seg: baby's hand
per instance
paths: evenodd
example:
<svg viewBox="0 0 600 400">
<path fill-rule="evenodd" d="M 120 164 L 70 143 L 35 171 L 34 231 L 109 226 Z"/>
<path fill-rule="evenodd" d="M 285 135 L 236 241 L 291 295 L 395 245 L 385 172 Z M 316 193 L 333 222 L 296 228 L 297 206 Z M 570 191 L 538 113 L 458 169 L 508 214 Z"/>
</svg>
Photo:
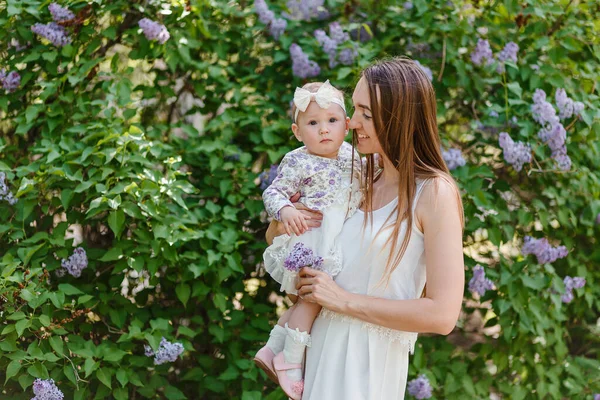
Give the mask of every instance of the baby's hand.
<svg viewBox="0 0 600 400">
<path fill-rule="evenodd" d="M 292 232 L 299 236 L 305 232 L 309 229 L 306 220 L 310 219 L 310 217 L 306 216 L 299 211 L 295 208 L 290 206 L 286 206 L 280 210 L 280 218 L 284 225 L 285 230 L 288 235 L 291 235 Z"/>
</svg>

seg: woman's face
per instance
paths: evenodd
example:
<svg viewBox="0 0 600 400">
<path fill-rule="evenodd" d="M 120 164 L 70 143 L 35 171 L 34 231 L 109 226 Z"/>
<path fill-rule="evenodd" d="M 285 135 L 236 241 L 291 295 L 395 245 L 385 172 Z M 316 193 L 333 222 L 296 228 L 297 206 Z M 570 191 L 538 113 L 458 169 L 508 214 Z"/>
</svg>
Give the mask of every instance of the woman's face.
<svg viewBox="0 0 600 400">
<path fill-rule="evenodd" d="M 357 150 L 363 154 L 383 153 L 383 151 L 377 137 L 375 130 L 368 86 L 366 79 L 362 77 L 357 84 L 352 97 L 353 106 L 354 110 L 350 121 L 349 128 L 352 129 L 358 138 Z"/>
</svg>

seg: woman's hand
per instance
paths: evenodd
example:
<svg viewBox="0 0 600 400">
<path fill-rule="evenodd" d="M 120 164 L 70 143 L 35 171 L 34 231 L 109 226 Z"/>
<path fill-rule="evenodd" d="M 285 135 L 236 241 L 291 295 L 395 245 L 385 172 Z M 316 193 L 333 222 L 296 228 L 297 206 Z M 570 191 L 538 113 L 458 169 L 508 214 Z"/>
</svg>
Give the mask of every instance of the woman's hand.
<svg viewBox="0 0 600 400">
<path fill-rule="evenodd" d="M 300 193 L 298 193 L 293 196 L 290 199 L 296 209 L 302 212 L 302 214 L 310 218 L 306 222 L 309 229 L 316 228 L 321 226 L 321 222 L 323 217 L 321 212 L 307 208 L 304 204 L 298 202 L 300 197 Z M 267 230 L 266 235 L 266 240 L 269 245 L 272 244 L 274 237 L 282 235 L 286 233 L 285 229 L 284 224 L 277 220 L 273 220 L 270 224 Z"/>
<path fill-rule="evenodd" d="M 314 268 L 305 267 L 300 270 L 297 286 L 299 297 L 306 301 L 318 304 L 332 311 L 339 312 L 348 301 L 350 293 L 339 287 L 327 273 L 313 269 Z"/>
</svg>

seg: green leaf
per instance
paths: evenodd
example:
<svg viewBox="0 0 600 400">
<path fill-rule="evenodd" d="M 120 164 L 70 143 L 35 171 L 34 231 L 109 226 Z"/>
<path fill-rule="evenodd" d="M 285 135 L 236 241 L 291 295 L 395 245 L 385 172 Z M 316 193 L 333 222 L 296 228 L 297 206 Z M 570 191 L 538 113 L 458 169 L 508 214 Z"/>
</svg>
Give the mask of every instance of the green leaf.
<svg viewBox="0 0 600 400">
<path fill-rule="evenodd" d="M 50 345 L 54 351 L 60 355 L 64 355 L 64 345 L 62 339 L 58 336 L 51 336 L 49 340 Z"/>
<path fill-rule="evenodd" d="M 116 237 L 119 237 L 124 225 L 125 219 L 124 211 L 119 209 L 111 212 L 108 219 L 108 223 L 111 229 L 114 233 Z"/>
<path fill-rule="evenodd" d="M 118 380 L 122 387 L 125 387 L 129 381 L 127 374 L 127 372 L 123 369 L 119 369 L 116 374 L 116 379 Z"/>
<path fill-rule="evenodd" d="M 67 295 L 76 295 L 85 294 L 80 290 L 78 289 L 74 286 L 70 284 L 62 283 L 64 284 L 59 284 L 58 287 L 59 291 Z"/>
<path fill-rule="evenodd" d="M 100 381 L 102 383 L 110 389 L 112 388 L 111 386 L 111 382 L 112 370 L 105 368 L 101 368 L 96 371 L 96 376 Z"/>
<path fill-rule="evenodd" d="M 6 375 L 5 384 L 10 378 L 14 376 L 18 373 L 22 366 L 19 360 L 12 360 L 8 365 L 6 371 Z"/>
<path fill-rule="evenodd" d="M 186 306 L 191 294 L 191 287 L 187 284 L 182 283 L 176 286 L 176 293 L 178 298 L 182 303 L 185 307 Z"/>
<path fill-rule="evenodd" d="M 16 328 L 17 336 L 20 337 L 21 337 L 25 329 L 30 327 L 31 325 L 31 320 L 27 319 L 23 319 L 18 321 L 15 326 Z"/>
</svg>

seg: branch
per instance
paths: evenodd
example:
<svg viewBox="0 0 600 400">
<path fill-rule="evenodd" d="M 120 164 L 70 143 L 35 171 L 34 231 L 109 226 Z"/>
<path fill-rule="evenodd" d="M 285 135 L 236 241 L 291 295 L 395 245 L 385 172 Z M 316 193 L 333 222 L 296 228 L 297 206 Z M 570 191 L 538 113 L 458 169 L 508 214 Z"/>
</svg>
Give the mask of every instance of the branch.
<svg viewBox="0 0 600 400">
<path fill-rule="evenodd" d="M 438 82 L 441 82 L 445 66 L 446 56 L 446 40 L 447 40 L 446 36 L 444 36 L 443 45 L 442 64 L 441 69 L 438 76 Z"/>
<path fill-rule="evenodd" d="M 568 4 L 566 6 L 564 11 L 561 15 L 555 22 L 548 32 L 546 36 L 552 36 L 561 26 L 567 14 L 567 12 L 573 0 L 570 0 Z"/>
</svg>

